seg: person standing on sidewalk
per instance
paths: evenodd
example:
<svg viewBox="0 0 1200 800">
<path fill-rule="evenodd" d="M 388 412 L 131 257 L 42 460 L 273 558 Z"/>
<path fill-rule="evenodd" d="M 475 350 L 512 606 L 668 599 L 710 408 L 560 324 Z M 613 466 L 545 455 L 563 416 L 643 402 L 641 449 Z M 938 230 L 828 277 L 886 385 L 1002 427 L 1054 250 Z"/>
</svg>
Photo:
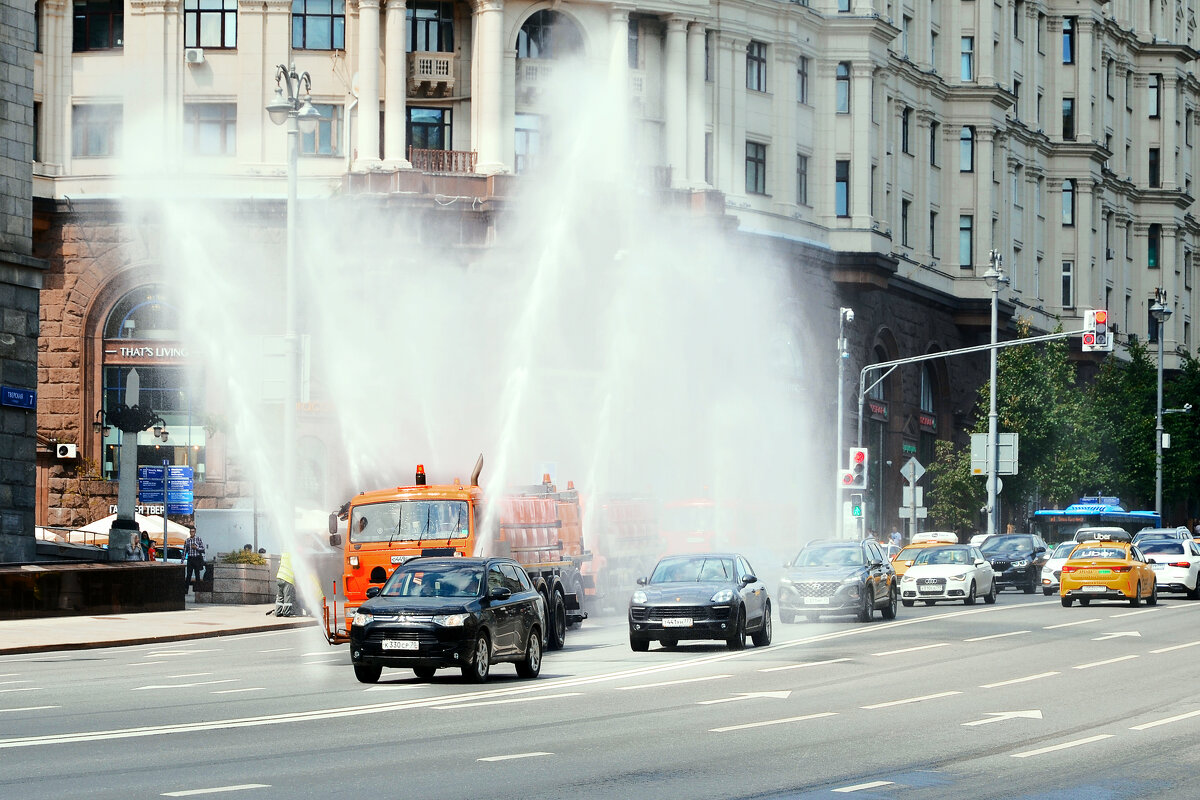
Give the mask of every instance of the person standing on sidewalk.
<svg viewBox="0 0 1200 800">
<path fill-rule="evenodd" d="M 132 532 L 130 535 L 130 541 L 127 545 L 126 550 L 126 561 L 145 561 L 145 555 L 142 549 L 138 532 Z"/>
<path fill-rule="evenodd" d="M 187 586 L 192 587 L 193 575 L 198 582 L 202 576 L 204 557 L 206 548 L 203 542 L 197 534 L 194 527 L 191 527 L 189 536 L 184 545 L 186 564 L 185 582 Z"/>
<path fill-rule="evenodd" d="M 290 552 L 281 553 L 277 576 L 277 588 L 275 616 L 280 617 L 289 617 L 294 616 L 295 594 L 295 581 Z"/>
</svg>

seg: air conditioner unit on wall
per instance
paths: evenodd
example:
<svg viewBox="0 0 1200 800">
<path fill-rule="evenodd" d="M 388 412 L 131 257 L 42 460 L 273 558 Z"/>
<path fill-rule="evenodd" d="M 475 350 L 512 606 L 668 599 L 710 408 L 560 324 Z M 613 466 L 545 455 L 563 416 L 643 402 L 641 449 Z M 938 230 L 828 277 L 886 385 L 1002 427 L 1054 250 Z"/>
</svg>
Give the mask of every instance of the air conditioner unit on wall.
<svg viewBox="0 0 1200 800">
<path fill-rule="evenodd" d="M 205 62 L 205 56 L 203 48 L 185 48 L 184 55 L 184 62 L 190 64 L 200 64 Z"/>
<path fill-rule="evenodd" d="M 77 456 L 77 445 L 73 443 L 58 443 L 56 446 L 56 457 L 60 459 L 75 459 Z"/>
</svg>

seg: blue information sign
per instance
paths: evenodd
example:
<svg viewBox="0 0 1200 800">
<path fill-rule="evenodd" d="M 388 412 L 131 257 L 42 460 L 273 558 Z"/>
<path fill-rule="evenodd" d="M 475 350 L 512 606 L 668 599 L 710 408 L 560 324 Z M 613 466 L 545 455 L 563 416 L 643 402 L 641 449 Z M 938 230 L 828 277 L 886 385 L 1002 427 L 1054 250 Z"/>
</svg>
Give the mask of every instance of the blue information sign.
<svg viewBox="0 0 1200 800">
<path fill-rule="evenodd" d="M 189 502 L 187 503 L 166 503 L 167 515 L 189 515 L 194 513 L 193 504 Z"/>
<path fill-rule="evenodd" d="M 139 501 L 144 504 L 165 503 L 167 514 L 184 515 L 192 514 L 194 500 L 193 469 L 189 466 L 141 466 L 138 471 L 139 479 L 138 483 Z"/>
<path fill-rule="evenodd" d="M 36 408 L 36 391 L 16 388 L 5 386 L 0 386 L 0 405 L 11 406 L 31 410 Z"/>
</svg>

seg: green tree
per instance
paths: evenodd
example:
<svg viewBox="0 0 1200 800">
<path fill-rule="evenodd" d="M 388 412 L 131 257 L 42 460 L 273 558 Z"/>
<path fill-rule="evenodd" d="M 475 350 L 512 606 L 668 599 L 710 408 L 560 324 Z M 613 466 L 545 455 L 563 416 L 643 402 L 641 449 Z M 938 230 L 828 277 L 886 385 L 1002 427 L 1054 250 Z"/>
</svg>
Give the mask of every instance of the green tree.
<svg viewBox="0 0 1200 800">
<path fill-rule="evenodd" d="M 1100 454 L 1111 477 L 1103 493 L 1119 496 L 1127 508 L 1149 508 L 1153 506 L 1155 485 L 1155 451 L 1154 442 L 1157 381 L 1157 365 L 1151 360 L 1144 344 L 1135 341 L 1126 346 L 1127 360 L 1109 356 L 1102 365 L 1089 393 L 1097 428 L 1097 438 L 1101 441 Z"/>
<path fill-rule="evenodd" d="M 932 499 L 930 514 L 931 529 L 953 531 L 961 535 L 979 528 L 978 510 L 986 501 L 985 485 L 979 478 L 971 474 L 969 448 L 956 449 L 952 441 L 940 440 L 935 443 L 934 462 L 928 468 L 930 491 Z"/>
</svg>

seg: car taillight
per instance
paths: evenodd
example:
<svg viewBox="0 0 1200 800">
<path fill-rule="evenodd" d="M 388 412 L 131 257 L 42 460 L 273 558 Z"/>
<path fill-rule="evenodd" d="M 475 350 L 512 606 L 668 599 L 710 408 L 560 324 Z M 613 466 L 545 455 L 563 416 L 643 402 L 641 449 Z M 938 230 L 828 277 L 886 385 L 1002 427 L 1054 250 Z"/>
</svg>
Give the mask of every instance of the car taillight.
<svg viewBox="0 0 1200 800">
<path fill-rule="evenodd" d="M 1167 566 L 1182 568 L 1190 568 L 1191 565 L 1190 562 L 1184 561 L 1178 562 L 1170 562 Z"/>
<path fill-rule="evenodd" d="M 1061 568 L 1061 573 L 1071 573 L 1077 571 L 1079 568 L 1075 566 L 1065 565 Z"/>
<path fill-rule="evenodd" d="M 1131 571 L 1131 565 L 1112 566 L 1112 571 L 1116 573 L 1123 573 Z"/>
</svg>

